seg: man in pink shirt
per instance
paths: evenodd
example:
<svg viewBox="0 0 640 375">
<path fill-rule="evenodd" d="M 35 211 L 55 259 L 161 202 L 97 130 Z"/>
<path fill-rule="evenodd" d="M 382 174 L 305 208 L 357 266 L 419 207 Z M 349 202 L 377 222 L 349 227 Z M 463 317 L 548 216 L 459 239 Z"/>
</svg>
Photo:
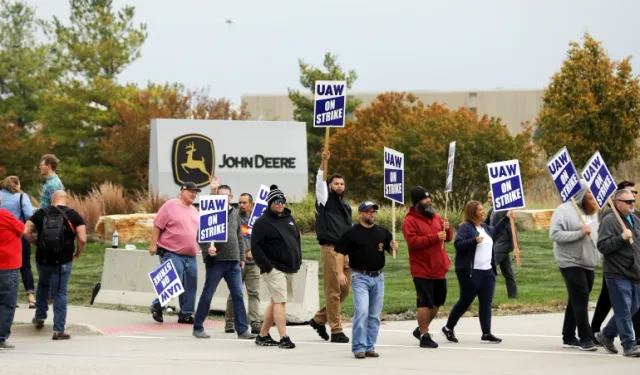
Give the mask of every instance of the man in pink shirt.
<svg viewBox="0 0 640 375">
<path fill-rule="evenodd" d="M 192 182 L 185 182 L 181 187 L 180 197 L 166 201 L 155 216 L 149 252 L 152 256 L 156 254 L 160 256 L 160 264 L 168 260 L 172 260 L 185 291 L 179 296 L 180 310 L 177 323 L 194 324 L 194 316 L 197 286 L 197 265 L 196 256 L 200 249 L 197 239 L 198 221 L 198 211 L 193 205 L 197 195 L 201 190 Z M 162 306 L 157 298 L 152 301 L 151 310 L 153 319 L 158 322 L 163 322 Z"/>
</svg>

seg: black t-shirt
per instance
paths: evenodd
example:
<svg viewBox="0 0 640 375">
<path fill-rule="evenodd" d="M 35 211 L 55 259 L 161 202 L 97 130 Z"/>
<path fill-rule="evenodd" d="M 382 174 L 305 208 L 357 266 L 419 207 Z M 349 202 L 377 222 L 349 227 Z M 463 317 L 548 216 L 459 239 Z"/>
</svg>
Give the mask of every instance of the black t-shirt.
<svg viewBox="0 0 640 375">
<path fill-rule="evenodd" d="M 61 264 L 69 262 L 73 259 L 73 254 L 75 251 L 75 235 L 68 223 L 65 219 L 64 226 L 64 243 L 63 250 L 58 260 Z M 37 244 L 36 253 L 36 262 L 40 264 L 49 265 L 56 265 L 56 260 L 53 252 L 51 251 L 47 252 L 38 245 Z M 66 214 L 74 229 L 82 225 L 86 225 L 82 217 L 74 210 L 66 206 L 58 205 L 57 207 L 59 208 Z M 44 209 L 39 209 L 33 214 L 29 220 L 34 223 L 39 236 L 41 234 L 45 215 L 46 215 L 45 210 L 55 210 L 55 208 L 50 206 Z"/>
<path fill-rule="evenodd" d="M 372 228 L 367 228 L 358 223 L 347 230 L 341 238 L 335 248 L 336 252 L 349 256 L 349 267 L 369 271 L 378 271 L 382 270 L 385 264 L 385 257 L 384 250 L 390 253 L 392 237 L 391 233 L 385 228 L 376 224 Z"/>
</svg>

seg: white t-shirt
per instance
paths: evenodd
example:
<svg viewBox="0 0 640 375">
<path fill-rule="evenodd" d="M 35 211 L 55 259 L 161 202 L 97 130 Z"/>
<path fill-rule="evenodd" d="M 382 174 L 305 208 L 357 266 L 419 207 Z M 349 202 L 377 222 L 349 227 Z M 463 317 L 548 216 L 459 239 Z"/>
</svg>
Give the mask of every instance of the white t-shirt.
<svg viewBox="0 0 640 375">
<path fill-rule="evenodd" d="M 478 226 L 475 228 L 479 231 L 479 236 L 483 237 L 483 241 L 477 244 L 474 261 L 474 269 L 483 270 L 488 270 L 492 268 L 491 264 L 492 254 L 493 241 L 491 237 L 487 234 L 482 226 Z"/>
</svg>

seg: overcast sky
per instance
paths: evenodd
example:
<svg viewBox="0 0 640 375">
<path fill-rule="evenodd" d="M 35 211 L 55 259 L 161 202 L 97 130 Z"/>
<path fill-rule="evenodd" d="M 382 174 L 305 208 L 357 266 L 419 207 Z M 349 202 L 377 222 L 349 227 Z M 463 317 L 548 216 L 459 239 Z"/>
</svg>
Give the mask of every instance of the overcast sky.
<svg viewBox="0 0 640 375">
<path fill-rule="evenodd" d="M 359 76 L 352 91 L 425 90 L 463 90 L 543 88 L 562 64 L 570 40 L 580 40 L 585 30 L 601 41 L 612 58 L 617 59 L 630 55 L 640 57 L 640 1 L 636 0 L 367 0 L 227 0 L 113 0 L 116 6 L 135 5 L 138 21 L 147 23 L 149 36 L 142 50 L 142 57 L 121 74 L 121 82 L 180 82 L 191 88 L 209 87 L 211 96 L 229 98 L 236 104 L 244 94 L 285 94 L 287 87 L 299 88 L 298 58 L 320 67 L 325 52 L 336 53 L 343 68 L 356 70 Z M 39 17 L 50 19 L 53 14 L 68 21 L 68 0 L 26 0 L 36 6 Z M 237 24 L 225 24 L 226 17 L 236 17 Z M 632 63 L 637 67 L 640 62 L 634 59 Z"/>
</svg>

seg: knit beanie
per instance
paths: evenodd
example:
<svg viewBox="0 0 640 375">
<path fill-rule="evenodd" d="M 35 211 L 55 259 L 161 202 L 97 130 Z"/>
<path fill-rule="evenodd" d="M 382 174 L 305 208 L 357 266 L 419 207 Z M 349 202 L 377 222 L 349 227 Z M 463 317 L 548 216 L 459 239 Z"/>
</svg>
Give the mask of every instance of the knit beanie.
<svg viewBox="0 0 640 375">
<path fill-rule="evenodd" d="M 276 186 L 275 184 L 270 186 L 270 190 L 267 196 L 267 202 L 268 206 L 272 206 L 271 205 L 275 200 L 280 199 L 286 200 L 284 193 L 282 191 L 278 189 L 277 184 Z"/>
<path fill-rule="evenodd" d="M 412 203 L 414 206 L 419 202 L 425 198 L 430 196 L 429 192 L 424 187 L 420 186 L 416 186 L 411 188 L 410 192 Z"/>
</svg>

